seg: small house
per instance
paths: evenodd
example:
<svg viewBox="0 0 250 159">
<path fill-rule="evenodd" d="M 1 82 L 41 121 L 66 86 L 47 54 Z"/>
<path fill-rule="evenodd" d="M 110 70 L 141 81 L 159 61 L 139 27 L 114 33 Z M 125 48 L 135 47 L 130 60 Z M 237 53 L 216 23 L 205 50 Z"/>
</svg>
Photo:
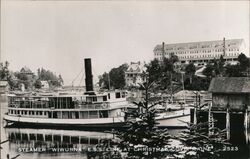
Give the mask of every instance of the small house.
<svg viewBox="0 0 250 159">
<path fill-rule="evenodd" d="M 241 111 L 245 110 L 249 105 L 250 107 L 250 78 L 246 77 L 220 77 L 216 78 L 213 78 L 210 84 L 209 90 L 212 94 L 212 110 L 226 110 L 227 108 L 231 110 L 237 111 Z"/>
<path fill-rule="evenodd" d="M 41 81 L 41 88 L 48 89 L 49 88 L 49 84 L 48 81 Z"/>
<path fill-rule="evenodd" d="M 9 87 L 8 82 L 6 81 L 0 81 L 0 94 L 4 94 L 8 91 Z"/>
</svg>

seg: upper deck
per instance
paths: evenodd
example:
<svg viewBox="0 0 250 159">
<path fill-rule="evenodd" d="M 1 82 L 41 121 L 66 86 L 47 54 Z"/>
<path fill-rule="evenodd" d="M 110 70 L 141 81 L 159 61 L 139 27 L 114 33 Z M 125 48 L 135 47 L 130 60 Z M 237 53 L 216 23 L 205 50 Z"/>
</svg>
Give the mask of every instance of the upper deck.
<svg viewBox="0 0 250 159">
<path fill-rule="evenodd" d="M 126 96 L 126 92 L 124 91 L 114 91 L 110 92 L 105 92 L 101 94 L 91 95 L 55 95 L 57 94 L 47 96 L 45 95 L 24 94 L 22 95 L 9 95 L 8 98 L 8 107 L 12 108 L 41 109 L 81 109 L 85 110 L 100 109 L 112 109 L 112 107 L 122 106 L 126 106 L 127 105 Z"/>
</svg>

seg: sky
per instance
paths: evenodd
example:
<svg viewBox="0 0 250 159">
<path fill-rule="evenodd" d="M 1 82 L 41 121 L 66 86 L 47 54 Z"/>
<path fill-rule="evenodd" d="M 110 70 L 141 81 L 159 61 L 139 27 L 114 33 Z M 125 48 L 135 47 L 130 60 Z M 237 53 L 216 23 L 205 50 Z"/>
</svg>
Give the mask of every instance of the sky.
<svg viewBox="0 0 250 159">
<path fill-rule="evenodd" d="M 54 72 L 58 75 L 61 74 L 66 85 L 71 85 L 73 80 L 75 79 L 84 66 L 83 62 L 84 58 L 92 58 L 93 75 L 96 83 L 99 75 L 113 68 L 125 63 L 140 61 L 148 62 L 154 58 L 153 50 L 156 45 L 163 42 L 167 43 L 177 43 L 216 40 L 228 39 L 245 39 L 246 49 L 246 53 L 249 57 L 249 18 L 249 1 L 80 1 L 69 1 L 65 0 L 61 1 L 46 0 L 42 1 L 36 0 L 1 0 L 1 52 L 0 61 L 10 61 L 10 69 L 14 71 L 18 71 L 24 66 L 29 67 L 32 71 L 36 72 L 37 68 L 42 68 L 48 69 Z M 74 82 L 73 85 L 83 85 L 80 81 L 81 74 Z"/>
</svg>

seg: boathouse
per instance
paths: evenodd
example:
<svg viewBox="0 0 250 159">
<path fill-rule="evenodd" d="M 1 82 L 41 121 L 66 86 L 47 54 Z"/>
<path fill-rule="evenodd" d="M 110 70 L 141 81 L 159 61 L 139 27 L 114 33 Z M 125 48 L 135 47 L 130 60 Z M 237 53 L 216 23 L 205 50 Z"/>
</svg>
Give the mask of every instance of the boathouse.
<svg viewBox="0 0 250 159">
<path fill-rule="evenodd" d="M 233 111 L 239 112 L 244 111 L 249 107 L 246 106 L 250 106 L 250 78 L 246 77 L 220 77 L 218 78 L 213 78 L 210 84 L 209 90 L 212 94 L 212 110 L 215 111 L 226 111 L 226 109 Z"/>
<path fill-rule="evenodd" d="M 226 129 L 227 133 L 227 137 L 230 141 L 234 142 L 238 142 L 242 136 L 247 136 L 247 130 L 249 127 L 249 121 L 250 99 L 250 78 L 246 77 L 220 77 L 216 78 L 213 78 L 210 84 L 209 90 L 212 94 L 212 103 L 207 116 L 209 122 L 216 120 L 215 124 L 213 125 L 221 129 Z"/>
</svg>

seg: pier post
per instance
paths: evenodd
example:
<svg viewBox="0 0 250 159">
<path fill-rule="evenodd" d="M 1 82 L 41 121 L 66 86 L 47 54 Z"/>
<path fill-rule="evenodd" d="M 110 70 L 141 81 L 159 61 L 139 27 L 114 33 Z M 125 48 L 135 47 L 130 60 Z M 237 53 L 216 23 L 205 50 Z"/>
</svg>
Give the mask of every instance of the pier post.
<svg viewBox="0 0 250 159">
<path fill-rule="evenodd" d="M 209 136 L 213 135 L 214 133 L 214 129 L 213 131 L 214 126 L 214 122 L 213 115 L 211 111 L 211 105 L 209 106 L 208 119 L 208 126 Z"/>
<path fill-rule="evenodd" d="M 245 134 L 246 140 L 247 145 L 248 143 L 248 109 L 246 108 L 245 110 L 244 121 Z"/>
<path fill-rule="evenodd" d="M 195 107 L 194 109 L 194 117 L 193 124 L 197 124 L 197 112 Z"/>
<path fill-rule="evenodd" d="M 226 132 L 227 140 L 230 140 L 230 115 L 229 110 L 227 107 L 226 114 Z"/>
</svg>

